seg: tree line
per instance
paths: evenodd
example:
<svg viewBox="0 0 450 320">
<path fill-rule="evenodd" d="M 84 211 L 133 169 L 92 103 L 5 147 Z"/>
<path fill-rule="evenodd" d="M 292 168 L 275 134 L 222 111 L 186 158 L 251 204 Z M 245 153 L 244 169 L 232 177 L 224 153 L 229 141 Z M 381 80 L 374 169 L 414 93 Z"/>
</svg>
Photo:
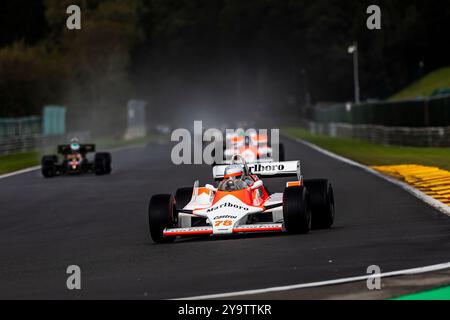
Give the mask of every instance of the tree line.
<svg viewBox="0 0 450 320">
<path fill-rule="evenodd" d="M 444 1 L 411 0 L 407 1 L 381 0 L 377 1 L 331 0 L 120 0 L 3 0 L 0 5 L 0 117 L 36 114 L 44 104 L 66 104 L 72 107 L 74 122 L 78 116 L 85 122 L 87 117 L 95 121 L 99 114 L 119 112 L 129 97 L 146 98 L 154 109 L 164 111 L 201 106 L 215 110 L 248 106 L 257 113 L 282 108 L 295 111 L 307 102 L 348 101 L 353 99 L 353 73 L 351 56 L 347 52 L 347 47 L 357 40 L 360 52 L 361 93 L 363 99 L 383 99 L 427 72 L 449 64 L 450 49 L 446 40 L 450 32 L 450 6 Z M 82 8 L 82 31 L 70 31 L 65 28 L 66 8 L 73 3 Z M 382 29 L 370 31 L 366 26 L 366 8 L 373 3 L 379 5 L 382 11 Z M 121 126 L 112 116 L 106 126 Z"/>
</svg>

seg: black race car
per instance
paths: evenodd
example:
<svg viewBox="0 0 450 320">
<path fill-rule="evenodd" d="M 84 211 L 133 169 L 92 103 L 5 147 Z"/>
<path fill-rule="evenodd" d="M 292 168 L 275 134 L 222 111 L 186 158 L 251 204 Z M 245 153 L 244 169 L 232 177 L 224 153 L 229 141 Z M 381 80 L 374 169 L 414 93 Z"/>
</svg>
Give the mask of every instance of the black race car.
<svg viewBox="0 0 450 320">
<path fill-rule="evenodd" d="M 72 140 L 71 144 L 67 145 L 59 145 L 57 149 L 58 154 L 62 156 L 62 162 L 59 162 L 58 155 L 47 155 L 42 158 L 41 166 L 43 176 L 49 178 L 60 175 L 73 174 L 94 173 L 97 175 L 103 175 L 110 174 L 112 170 L 111 163 L 112 161 L 110 153 L 102 152 L 104 153 L 96 153 L 93 161 L 89 161 L 86 154 L 95 152 L 96 146 L 93 144 L 79 144 L 77 140 Z"/>
</svg>

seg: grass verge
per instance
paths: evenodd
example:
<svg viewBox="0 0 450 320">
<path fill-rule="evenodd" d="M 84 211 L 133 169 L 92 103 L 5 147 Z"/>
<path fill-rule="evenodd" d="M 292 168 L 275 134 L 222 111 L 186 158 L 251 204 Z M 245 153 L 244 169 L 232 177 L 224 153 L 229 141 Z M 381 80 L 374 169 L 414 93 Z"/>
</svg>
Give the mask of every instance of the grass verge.
<svg viewBox="0 0 450 320">
<path fill-rule="evenodd" d="M 450 300 L 450 286 L 446 286 L 448 287 L 444 287 L 431 290 L 407 295 L 391 299 L 392 300 Z"/>
<path fill-rule="evenodd" d="M 4 156 L 0 156 L 0 174 L 3 174 L 20 170 L 26 168 L 36 166 L 39 164 L 39 160 L 40 156 L 38 152 L 29 152 L 25 153 L 21 153 L 8 155 Z"/>
<path fill-rule="evenodd" d="M 282 133 L 287 136 L 293 138 L 299 138 L 335 153 L 369 166 L 408 164 L 417 164 L 437 167 L 446 170 L 450 170 L 450 148 L 430 148 L 412 147 L 390 146 L 380 145 L 352 139 L 334 138 L 328 136 L 311 134 L 307 130 L 296 127 L 282 128 Z"/>
<path fill-rule="evenodd" d="M 388 99 L 391 100 L 414 99 L 418 97 L 428 97 L 432 94 L 434 90 L 441 88 L 450 88 L 450 67 L 445 67 L 447 68 L 442 68 L 428 74 L 422 78 L 391 97 Z"/>
</svg>

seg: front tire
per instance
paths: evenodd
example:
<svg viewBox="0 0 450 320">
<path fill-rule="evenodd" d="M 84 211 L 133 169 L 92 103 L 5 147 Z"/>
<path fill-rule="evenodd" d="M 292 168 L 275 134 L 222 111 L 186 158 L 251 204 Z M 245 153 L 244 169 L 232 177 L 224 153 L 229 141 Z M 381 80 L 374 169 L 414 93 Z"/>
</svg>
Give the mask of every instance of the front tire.
<svg viewBox="0 0 450 320">
<path fill-rule="evenodd" d="M 283 194 L 283 212 L 284 224 L 287 232 L 293 234 L 305 234 L 309 232 L 311 228 L 311 211 L 309 205 L 309 199 L 307 191 L 303 186 L 298 187 L 292 187 L 286 188 Z"/>
<path fill-rule="evenodd" d="M 173 196 L 169 195 L 156 195 L 151 198 L 148 211 L 149 227 L 150 235 L 152 239 L 155 243 L 169 243 L 174 241 L 176 237 L 164 237 L 163 233 L 164 229 L 174 227 L 175 200 Z"/>
<path fill-rule="evenodd" d="M 307 189 L 309 193 L 310 198 L 310 202 L 312 213 L 312 229 L 325 229 L 329 228 L 333 225 L 335 216 L 334 198 L 334 194 L 332 186 L 326 179 L 316 179 L 312 180 L 305 180 L 304 184 Z"/>
<path fill-rule="evenodd" d="M 112 169 L 111 162 L 112 162 L 110 153 L 98 153 L 95 155 L 94 166 L 94 170 L 96 175 L 106 175 L 111 173 Z"/>
</svg>

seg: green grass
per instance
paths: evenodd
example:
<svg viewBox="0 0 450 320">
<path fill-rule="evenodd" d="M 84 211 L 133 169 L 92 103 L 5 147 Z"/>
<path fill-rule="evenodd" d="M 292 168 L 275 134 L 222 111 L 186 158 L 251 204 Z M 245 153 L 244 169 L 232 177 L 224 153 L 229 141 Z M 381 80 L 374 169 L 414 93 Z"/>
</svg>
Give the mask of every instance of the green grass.
<svg viewBox="0 0 450 320">
<path fill-rule="evenodd" d="M 366 165 L 387 165 L 410 164 L 416 164 L 439 167 L 446 170 L 450 170 L 450 148 L 428 148 L 412 147 L 390 146 L 379 145 L 352 139 L 334 138 L 323 135 L 315 135 L 310 133 L 306 130 L 301 128 L 285 128 L 281 130 L 283 134 L 292 138 L 299 138 L 319 146 L 332 152 L 351 159 Z"/>
<path fill-rule="evenodd" d="M 402 296 L 392 299 L 393 300 L 450 300 L 450 286 L 446 286 L 448 287 L 444 287 L 431 290 L 412 294 Z"/>
<path fill-rule="evenodd" d="M 20 170 L 26 168 L 36 166 L 39 164 L 39 160 L 40 156 L 38 152 L 29 152 L 25 153 L 22 153 L 3 156 L 0 156 L 0 174 L 3 174 L 11 172 Z"/>
<path fill-rule="evenodd" d="M 393 100 L 412 99 L 419 97 L 429 97 L 434 90 L 441 88 L 450 88 L 450 67 L 446 67 L 432 72 L 425 76 L 421 79 L 407 87 L 401 91 L 389 98 L 389 100 Z"/>
</svg>

